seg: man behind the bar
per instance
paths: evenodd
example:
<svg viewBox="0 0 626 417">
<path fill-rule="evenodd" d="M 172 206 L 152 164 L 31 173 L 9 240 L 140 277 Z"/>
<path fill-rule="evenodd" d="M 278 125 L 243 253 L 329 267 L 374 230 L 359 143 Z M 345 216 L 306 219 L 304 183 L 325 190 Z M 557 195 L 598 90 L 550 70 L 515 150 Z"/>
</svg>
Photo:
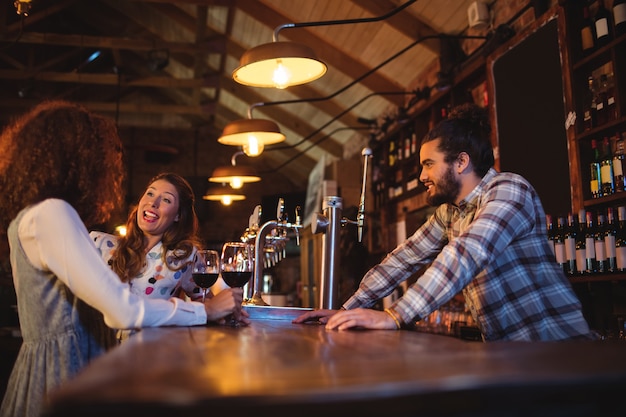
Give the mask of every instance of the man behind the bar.
<svg viewBox="0 0 626 417">
<path fill-rule="evenodd" d="M 486 109 L 468 103 L 457 108 L 423 138 L 420 150 L 421 182 L 427 187 L 427 203 L 437 207 L 435 213 L 410 237 L 365 274 L 357 291 L 343 305 L 340 310 L 317 310 L 305 313 L 293 321 L 298 324 L 317 319 L 329 329 L 343 330 L 352 328 L 381 329 L 399 329 L 427 316 L 462 291 L 466 303 L 485 341 L 511 340 L 528 341 L 546 341 L 596 338 L 582 315 L 581 306 L 567 278 L 555 261 L 546 237 L 544 209 L 534 188 L 521 176 L 511 173 L 499 173 L 493 168 L 494 158 L 490 138 L 491 129 Z M 432 263 L 404 295 L 383 311 L 369 308 L 426 265 Z"/>
</svg>

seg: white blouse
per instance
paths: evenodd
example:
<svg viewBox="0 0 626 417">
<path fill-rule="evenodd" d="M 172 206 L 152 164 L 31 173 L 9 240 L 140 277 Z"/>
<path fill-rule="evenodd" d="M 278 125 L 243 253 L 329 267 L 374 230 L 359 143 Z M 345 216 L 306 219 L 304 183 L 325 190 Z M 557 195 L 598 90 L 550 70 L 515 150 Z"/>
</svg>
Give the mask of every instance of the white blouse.
<svg viewBox="0 0 626 417">
<path fill-rule="evenodd" d="M 28 208 L 20 223 L 18 229 L 19 240 L 27 257 L 36 268 L 50 271 L 69 287 L 74 294 L 91 306 L 103 313 L 106 324 L 111 328 L 124 329 L 173 325 L 187 326 L 206 324 L 207 318 L 203 303 L 184 301 L 178 298 L 162 299 L 150 299 L 132 294 L 128 285 L 121 282 L 119 278 L 102 259 L 90 237 L 88 232 L 75 209 L 65 201 L 58 199 L 49 199 Z"/>
</svg>

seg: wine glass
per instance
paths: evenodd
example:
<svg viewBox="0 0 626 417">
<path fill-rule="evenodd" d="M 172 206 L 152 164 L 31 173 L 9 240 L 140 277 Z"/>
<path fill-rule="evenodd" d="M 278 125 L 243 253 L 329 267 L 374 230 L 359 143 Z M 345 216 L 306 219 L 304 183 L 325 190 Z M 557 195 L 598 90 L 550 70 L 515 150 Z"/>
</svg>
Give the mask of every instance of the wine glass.
<svg viewBox="0 0 626 417">
<path fill-rule="evenodd" d="M 231 287 L 244 287 L 248 282 L 252 276 L 254 265 L 253 253 L 251 245 L 241 242 L 228 242 L 223 245 L 221 257 L 221 276 L 225 283 Z M 232 314 L 230 317 L 230 326 L 237 326 L 237 321 Z"/>
<path fill-rule="evenodd" d="M 208 288 L 215 284 L 218 278 L 220 270 L 220 262 L 219 253 L 214 250 L 198 250 L 194 259 L 192 277 L 197 286 L 203 289 L 202 300 L 203 304 L 205 301 Z"/>
</svg>

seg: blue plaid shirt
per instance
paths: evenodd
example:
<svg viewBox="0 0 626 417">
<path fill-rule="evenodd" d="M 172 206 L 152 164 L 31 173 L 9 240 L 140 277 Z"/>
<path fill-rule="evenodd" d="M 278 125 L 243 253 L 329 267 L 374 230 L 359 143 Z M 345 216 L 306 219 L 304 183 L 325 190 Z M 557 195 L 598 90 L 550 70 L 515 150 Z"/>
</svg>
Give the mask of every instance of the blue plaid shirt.
<svg viewBox="0 0 626 417">
<path fill-rule="evenodd" d="M 564 273 L 556 263 L 547 240 L 544 211 L 536 191 L 523 177 L 512 173 L 499 173 L 491 168 L 479 184 L 459 205 L 443 204 L 416 232 L 365 275 L 356 293 L 344 304 L 343 308 L 371 307 L 376 301 L 392 292 L 400 283 L 413 275 L 423 266 L 433 262 L 411 287 L 392 306 L 405 323 L 424 318 L 462 291 L 467 305 L 482 333 L 484 341 L 507 340 L 559 340 L 594 337 L 582 315 L 580 303 Z"/>
</svg>

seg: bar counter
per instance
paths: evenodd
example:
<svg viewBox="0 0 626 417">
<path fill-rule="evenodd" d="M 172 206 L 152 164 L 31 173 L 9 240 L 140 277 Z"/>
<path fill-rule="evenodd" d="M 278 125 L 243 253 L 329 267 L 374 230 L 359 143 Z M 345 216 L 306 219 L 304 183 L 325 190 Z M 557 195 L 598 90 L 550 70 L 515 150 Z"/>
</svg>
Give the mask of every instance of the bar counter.
<svg viewBox="0 0 626 417">
<path fill-rule="evenodd" d="M 500 342 L 488 343 L 465 341 L 447 336 L 408 331 L 378 331 L 368 330 L 328 331 L 320 324 L 295 325 L 288 315 L 276 318 L 253 315 L 251 326 L 235 328 L 216 325 L 143 329 L 129 340 L 93 362 L 51 396 L 45 417 L 98 416 L 263 416 L 472 416 L 623 416 L 626 412 L 626 343 L 618 341 L 539 343 Z"/>
</svg>

